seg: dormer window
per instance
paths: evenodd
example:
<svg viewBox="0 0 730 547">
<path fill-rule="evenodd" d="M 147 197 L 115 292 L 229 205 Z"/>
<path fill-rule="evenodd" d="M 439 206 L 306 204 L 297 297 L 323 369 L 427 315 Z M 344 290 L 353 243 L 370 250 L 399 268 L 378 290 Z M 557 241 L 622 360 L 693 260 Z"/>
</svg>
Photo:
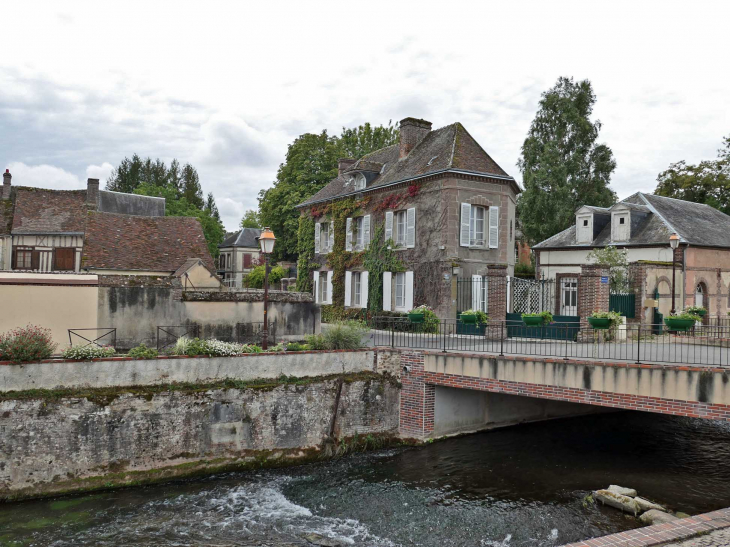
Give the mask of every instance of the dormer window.
<svg viewBox="0 0 730 547">
<path fill-rule="evenodd" d="M 354 176 L 354 189 L 356 190 L 360 190 L 364 189 L 366 185 L 366 181 L 365 176 L 361 173 L 359 173 Z"/>
<path fill-rule="evenodd" d="M 630 240 L 630 228 L 628 218 L 629 220 L 630 211 L 620 209 L 612 213 L 612 219 L 611 240 L 617 242 L 624 242 Z"/>
<path fill-rule="evenodd" d="M 593 217 L 591 212 L 579 212 L 576 221 L 576 243 L 581 244 L 588 244 L 592 242 L 594 238 L 593 229 Z"/>
</svg>

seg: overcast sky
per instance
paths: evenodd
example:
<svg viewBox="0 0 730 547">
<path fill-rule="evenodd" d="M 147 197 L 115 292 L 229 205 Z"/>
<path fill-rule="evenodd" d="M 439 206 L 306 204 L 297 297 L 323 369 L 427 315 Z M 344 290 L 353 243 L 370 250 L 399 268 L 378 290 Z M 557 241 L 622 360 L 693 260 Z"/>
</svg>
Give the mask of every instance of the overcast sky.
<svg viewBox="0 0 730 547">
<path fill-rule="evenodd" d="M 620 197 L 655 188 L 657 174 L 674 161 L 713 159 L 724 135 L 730 135 L 730 2 L 433 2 L 212 2 L 3 2 L 0 6 L 0 166 L 11 169 L 14 184 L 67 189 L 84 187 L 87 176 L 105 180 L 114 165 L 131 154 L 192 163 L 199 171 L 204 192 L 213 191 L 227 229 L 234 229 L 246 208 L 255 208 L 258 190 L 270 185 L 291 141 L 301 133 L 328 130 L 333 133 L 368 121 L 379 125 L 411 116 L 431 120 L 435 129 L 459 120 L 508 173 L 521 180 L 515 163 L 541 94 L 562 75 L 591 80 L 598 99 L 594 116 L 604 124 L 599 140 L 612 148 L 618 164 L 612 184 Z"/>
</svg>

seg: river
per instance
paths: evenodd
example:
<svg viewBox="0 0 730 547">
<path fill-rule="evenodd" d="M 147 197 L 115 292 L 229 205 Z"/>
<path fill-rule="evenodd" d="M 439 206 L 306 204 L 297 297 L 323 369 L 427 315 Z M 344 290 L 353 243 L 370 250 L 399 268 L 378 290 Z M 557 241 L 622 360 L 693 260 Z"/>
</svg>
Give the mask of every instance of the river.
<svg viewBox="0 0 730 547">
<path fill-rule="evenodd" d="M 730 424 L 631 412 L 622 412 L 517 426 L 442 441 L 415 448 L 400 448 L 353 455 L 332 461 L 284 469 L 219 475 L 214 477 L 86 495 L 0 505 L 0 545 L 55 546 L 306 545 L 305 535 L 316 533 L 344 545 L 387 546 L 465 546 L 502 547 L 553 546 L 640 526 L 635 518 L 583 501 L 589 492 L 613 483 L 638 489 L 640 494 L 677 510 L 693 514 L 730 506 Z"/>
</svg>

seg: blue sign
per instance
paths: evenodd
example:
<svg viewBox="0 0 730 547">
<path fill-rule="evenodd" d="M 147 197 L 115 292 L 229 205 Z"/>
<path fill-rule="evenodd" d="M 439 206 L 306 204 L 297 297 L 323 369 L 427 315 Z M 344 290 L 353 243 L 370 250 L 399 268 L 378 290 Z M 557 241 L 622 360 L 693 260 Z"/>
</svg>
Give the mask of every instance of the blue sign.
<svg viewBox="0 0 730 547">
<path fill-rule="evenodd" d="M 602 276 L 601 279 L 601 283 L 603 284 L 607 284 L 609 281 L 609 277 L 607 276 Z"/>
</svg>

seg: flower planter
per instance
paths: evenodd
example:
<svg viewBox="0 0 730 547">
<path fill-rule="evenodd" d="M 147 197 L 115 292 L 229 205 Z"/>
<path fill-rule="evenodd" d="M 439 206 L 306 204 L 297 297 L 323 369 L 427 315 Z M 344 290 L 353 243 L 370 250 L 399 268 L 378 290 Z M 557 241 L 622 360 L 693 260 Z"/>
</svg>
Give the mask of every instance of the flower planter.
<svg viewBox="0 0 730 547">
<path fill-rule="evenodd" d="M 525 325 L 529 327 L 538 327 L 544 325 L 544 318 L 541 316 L 526 316 L 521 318 Z"/>
<path fill-rule="evenodd" d="M 664 322 L 668 328 L 672 331 L 686 331 L 690 329 L 695 325 L 695 321 L 691 319 L 664 318 Z"/>
<path fill-rule="evenodd" d="M 588 322 L 593 329 L 601 330 L 605 330 L 610 328 L 611 324 L 611 318 L 606 318 L 588 317 Z"/>
<path fill-rule="evenodd" d="M 423 313 L 408 313 L 408 317 L 410 322 L 413 323 L 423 323 L 425 318 L 425 314 Z"/>
<path fill-rule="evenodd" d="M 460 321 L 465 324 L 476 324 L 477 322 L 477 315 L 465 314 L 460 314 Z"/>
<path fill-rule="evenodd" d="M 706 315 L 707 311 L 708 310 L 700 310 L 702 311 L 697 311 L 695 312 L 697 316 L 704 317 Z"/>
</svg>

